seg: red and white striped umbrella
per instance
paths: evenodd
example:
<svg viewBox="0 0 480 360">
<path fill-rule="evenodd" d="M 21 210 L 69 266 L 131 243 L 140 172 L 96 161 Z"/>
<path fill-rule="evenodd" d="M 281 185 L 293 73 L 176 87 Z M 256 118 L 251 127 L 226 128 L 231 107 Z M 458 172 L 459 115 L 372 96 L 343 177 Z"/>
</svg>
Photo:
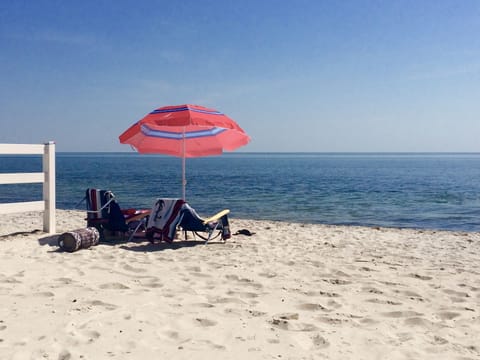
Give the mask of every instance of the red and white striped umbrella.
<svg viewBox="0 0 480 360">
<path fill-rule="evenodd" d="M 185 199 L 185 158 L 192 157 L 198 157 L 221 154 L 225 151 L 232 151 L 248 143 L 251 139 L 236 122 L 224 114 L 214 109 L 193 105 L 182 105 L 161 107 L 151 112 L 134 124 L 119 136 L 120 143 L 129 144 L 140 153 L 166 154 L 183 158 L 182 167 L 183 199 Z"/>
</svg>

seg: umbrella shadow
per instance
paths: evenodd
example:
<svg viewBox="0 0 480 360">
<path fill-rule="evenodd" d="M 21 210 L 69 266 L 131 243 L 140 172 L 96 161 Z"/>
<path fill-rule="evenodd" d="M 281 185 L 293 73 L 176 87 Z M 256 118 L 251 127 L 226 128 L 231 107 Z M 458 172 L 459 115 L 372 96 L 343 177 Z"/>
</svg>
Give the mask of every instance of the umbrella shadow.
<svg viewBox="0 0 480 360">
<path fill-rule="evenodd" d="M 174 241 L 170 243 L 164 242 L 157 243 L 153 244 L 149 242 L 140 244 L 133 246 L 120 246 L 122 249 L 135 252 L 155 252 L 169 250 L 177 250 L 185 248 L 190 248 L 198 246 L 214 246 L 212 245 L 218 244 L 222 245 L 224 243 L 216 242 L 209 242 L 208 245 L 205 244 L 205 241 L 193 240 L 183 240 L 181 241 Z"/>
<path fill-rule="evenodd" d="M 153 244 L 140 237 L 141 238 L 134 238 L 129 241 L 127 240 L 115 239 L 100 241 L 98 245 L 109 246 L 119 246 L 120 249 L 136 252 L 155 252 L 169 250 L 176 250 L 184 248 L 190 248 L 198 246 L 206 246 L 205 241 L 197 240 L 188 240 L 174 241 L 170 243 L 166 242 L 161 242 Z M 51 247 L 57 247 L 53 252 L 67 252 L 58 246 L 58 240 L 60 233 L 43 237 L 38 240 L 39 245 L 43 246 L 47 245 Z M 39 231 L 36 230 L 32 232 L 24 232 L 5 235 L 0 236 L 0 239 L 9 237 L 10 236 L 16 236 L 22 234 L 28 235 Z M 222 242 L 215 242 L 211 241 L 207 246 L 221 245 L 225 244 Z M 134 243 L 135 245 L 131 246 L 127 245 Z"/>
</svg>

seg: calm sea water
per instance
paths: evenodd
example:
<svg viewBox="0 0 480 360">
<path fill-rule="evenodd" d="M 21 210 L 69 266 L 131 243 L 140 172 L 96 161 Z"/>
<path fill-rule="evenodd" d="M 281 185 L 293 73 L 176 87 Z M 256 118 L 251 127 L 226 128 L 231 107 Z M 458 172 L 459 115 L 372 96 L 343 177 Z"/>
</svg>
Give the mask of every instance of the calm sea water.
<svg viewBox="0 0 480 360">
<path fill-rule="evenodd" d="M 209 215 L 224 208 L 230 208 L 232 217 L 308 222 L 315 223 L 480 231 L 480 154 L 259 154 L 232 153 L 217 157 L 187 159 L 187 200 L 201 215 Z M 110 189 L 115 193 L 121 206 L 150 208 L 157 197 L 181 197 L 181 159 L 156 155 L 141 155 L 134 153 L 58 153 L 56 158 L 57 178 L 57 207 L 65 209 L 84 209 L 85 203 L 79 204 L 87 187 Z M 0 202 L 41 200 L 41 184 L 19 185 L 0 185 Z M 37 156 L 0 156 L 0 172 L 41 171 L 41 158 Z"/>
</svg>

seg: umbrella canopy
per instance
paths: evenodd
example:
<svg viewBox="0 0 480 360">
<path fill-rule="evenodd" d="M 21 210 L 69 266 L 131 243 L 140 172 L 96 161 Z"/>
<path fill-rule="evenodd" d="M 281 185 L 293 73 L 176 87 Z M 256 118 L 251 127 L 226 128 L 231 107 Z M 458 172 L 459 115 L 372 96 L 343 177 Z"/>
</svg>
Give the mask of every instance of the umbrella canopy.
<svg viewBox="0 0 480 360">
<path fill-rule="evenodd" d="M 166 154 L 183 158 L 182 165 L 183 199 L 185 199 L 185 158 L 223 154 L 223 151 L 231 151 L 248 143 L 251 139 L 236 122 L 224 114 L 214 109 L 193 105 L 182 105 L 161 107 L 151 112 L 134 124 L 119 136 L 120 143 L 129 144 L 140 153 Z"/>
<path fill-rule="evenodd" d="M 222 154 L 223 150 L 231 151 L 248 143 L 250 138 L 235 121 L 219 111 L 196 105 L 188 105 L 168 106 L 156 109 L 137 122 L 119 136 L 121 144 L 130 144 L 140 153 L 151 153 L 164 154 L 181 157 L 198 157 Z"/>
</svg>

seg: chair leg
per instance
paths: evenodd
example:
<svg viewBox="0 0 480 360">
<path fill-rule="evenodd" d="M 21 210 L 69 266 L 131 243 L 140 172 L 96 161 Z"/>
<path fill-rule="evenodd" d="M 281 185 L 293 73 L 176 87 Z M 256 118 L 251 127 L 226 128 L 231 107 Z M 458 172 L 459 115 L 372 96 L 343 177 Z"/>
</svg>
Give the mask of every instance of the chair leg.
<svg viewBox="0 0 480 360">
<path fill-rule="evenodd" d="M 128 239 L 128 242 L 132 241 L 132 240 L 139 228 L 143 225 L 144 225 L 145 221 L 143 218 L 142 220 L 138 222 L 138 224 L 135 228 L 131 233 Z"/>
<path fill-rule="evenodd" d="M 214 228 L 209 230 L 208 232 L 208 236 L 206 241 L 205 241 L 204 245 L 207 245 L 208 241 L 210 240 L 212 235 L 217 229 L 219 225 L 219 223 L 217 222 Z"/>
</svg>

